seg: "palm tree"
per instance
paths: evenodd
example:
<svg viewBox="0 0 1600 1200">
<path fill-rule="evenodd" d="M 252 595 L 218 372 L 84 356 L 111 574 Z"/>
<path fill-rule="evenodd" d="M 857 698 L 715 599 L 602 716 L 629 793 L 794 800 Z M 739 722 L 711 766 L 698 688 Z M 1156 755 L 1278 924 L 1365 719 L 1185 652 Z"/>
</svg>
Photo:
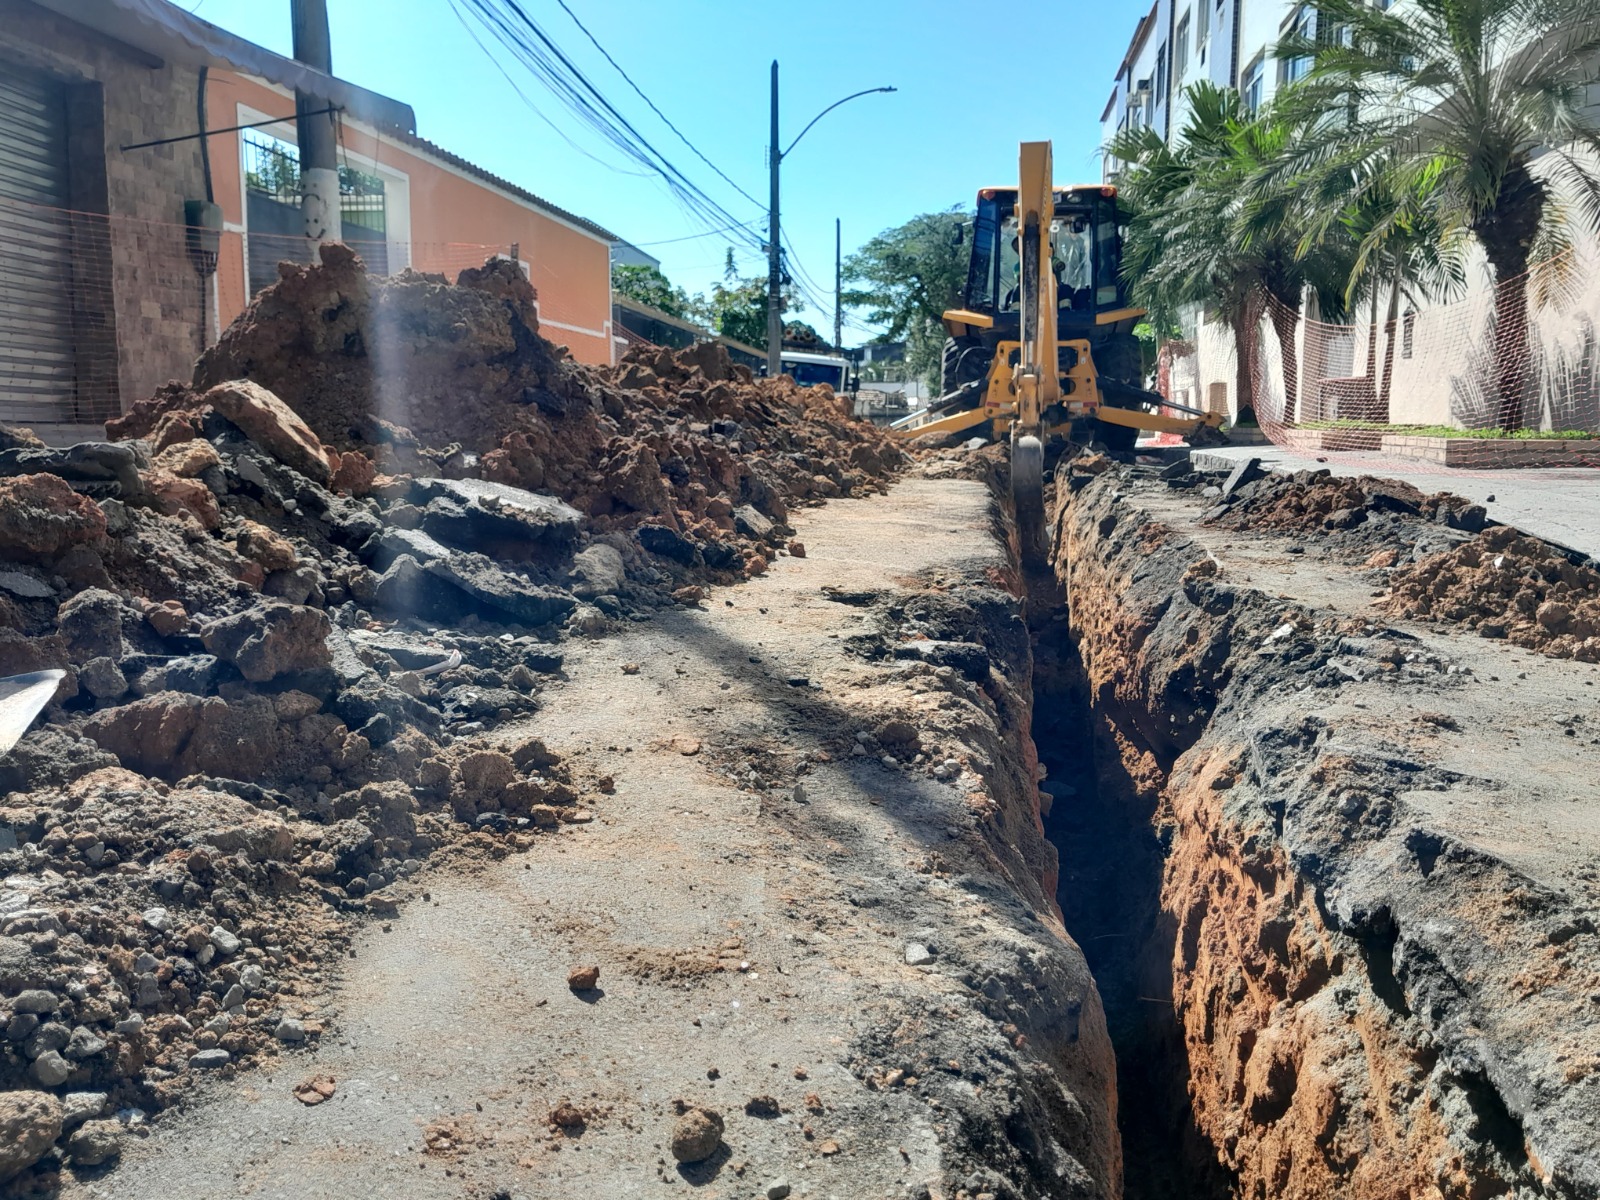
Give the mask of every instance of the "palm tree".
<svg viewBox="0 0 1600 1200">
<path fill-rule="evenodd" d="M 1303 127 L 1289 158 L 1288 174 L 1334 182 L 1345 202 L 1323 210 L 1325 217 L 1384 194 L 1401 200 L 1360 235 L 1360 261 L 1377 256 L 1400 222 L 1432 230 L 1443 245 L 1468 233 L 1480 244 L 1495 276 L 1494 336 L 1497 423 L 1508 431 L 1521 424 L 1533 377 L 1528 334 L 1527 272 L 1539 239 L 1560 240 L 1549 228 L 1568 213 L 1600 231 L 1600 183 L 1585 155 L 1600 154 L 1600 130 L 1585 113 L 1585 85 L 1597 80 L 1596 56 L 1600 54 L 1600 0 L 1413 0 L 1384 12 L 1362 0 L 1319 0 L 1316 39 L 1287 39 L 1276 48 L 1279 58 L 1312 57 L 1313 67 L 1304 81 L 1281 94 L 1284 112 Z M 1570 194 L 1570 205 L 1556 203 L 1562 189 Z"/>
<path fill-rule="evenodd" d="M 1265 193 L 1252 189 L 1253 181 L 1286 153 L 1290 129 L 1271 108 L 1251 114 L 1234 91 L 1200 80 L 1185 91 L 1190 115 L 1170 146 L 1152 129 L 1124 131 L 1106 151 L 1129 165 L 1119 185 L 1131 215 L 1124 253 L 1124 270 L 1135 296 L 1162 326 L 1170 323 L 1182 306 L 1213 304 L 1237 345 L 1236 388 L 1240 412 L 1254 408 L 1253 368 L 1257 325 L 1264 309 L 1278 334 L 1283 357 L 1286 407 L 1292 412 L 1298 395 L 1299 373 L 1295 339 L 1305 285 L 1309 283 L 1335 308 L 1351 266 L 1347 249 L 1330 236 L 1304 243 L 1290 192 Z"/>
</svg>

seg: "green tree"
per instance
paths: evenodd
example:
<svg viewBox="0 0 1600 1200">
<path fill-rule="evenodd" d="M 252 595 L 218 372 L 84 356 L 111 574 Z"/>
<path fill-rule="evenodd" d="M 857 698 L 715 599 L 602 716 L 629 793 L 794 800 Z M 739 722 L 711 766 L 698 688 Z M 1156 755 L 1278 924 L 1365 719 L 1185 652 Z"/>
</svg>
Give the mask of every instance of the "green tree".
<svg viewBox="0 0 1600 1200">
<path fill-rule="evenodd" d="M 619 265 L 612 268 L 612 287 L 615 292 L 677 318 L 685 317 L 691 302 L 685 290 L 675 285 L 657 268 L 639 265 Z"/>
<path fill-rule="evenodd" d="M 713 284 L 708 294 L 698 294 L 686 303 L 685 315 L 710 327 L 718 333 L 759 349 L 766 347 L 768 282 L 765 276 L 743 277 L 738 275 L 733 253 L 729 247 L 725 261 L 723 279 Z M 803 312 L 803 306 L 792 288 L 786 287 L 782 293 L 782 312 Z"/>
<path fill-rule="evenodd" d="M 1359 205 L 1377 188 L 1403 199 L 1396 212 L 1417 212 L 1445 240 L 1468 232 L 1482 248 L 1495 275 L 1496 418 L 1502 429 L 1521 426 L 1534 381 L 1527 327 L 1527 273 L 1540 244 L 1559 245 L 1568 212 L 1592 229 L 1600 229 L 1600 184 L 1584 156 L 1600 153 L 1600 132 L 1585 107 L 1600 44 L 1600 0 L 1418 0 L 1388 12 L 1359 0 L 1318 0 L 1318 36 L 1285 40 L 1277 54 L 1312 58 L 1310 75 L 1283 98 L 1304 120 L 1290 160 L 1290 174 L 1317 176 L 1342 186 L 1348 205 Z M 1377 254 L 1387 235 L 1382 220 L 1361 235 L 1363 257 Z M 1563 187 L 1574 200 L 1570 207 L 1555 202 Z"/>
<path fill-rule="evenodd" d="M 946 211 L 920 215 L 871 239 L 843 263 L 843 279 L 858 286 L 843 291 L 843 304 L 867 308 L 866 319 L 885 328 L 879 340 L 886 342 L 906 341 L 906 377 L 925 381 L 937 390 L 945 335 L 942 319 L 944 311 L 957 306 L 966 277 L 968 257 L 966 246 L 957 241 L 958 233 L 972 218 L 971 213 L 959 207 Z"/>
</svg>

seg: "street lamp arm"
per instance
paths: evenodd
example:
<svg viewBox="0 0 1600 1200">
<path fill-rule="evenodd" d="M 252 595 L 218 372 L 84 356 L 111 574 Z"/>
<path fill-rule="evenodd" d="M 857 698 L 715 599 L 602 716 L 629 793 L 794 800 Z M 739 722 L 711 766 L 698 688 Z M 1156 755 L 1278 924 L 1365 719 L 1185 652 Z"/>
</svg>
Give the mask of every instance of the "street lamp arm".
<svg viewBox="0 0 1600 1200">
<path fill-rule="evenodd" d="M 779 159 L 786 158 L 805 135 L 822 117 L 848 101 L 870 94 L 894 92 L 898 89 L 890 85 L 861 91 L 845 97 L 824 109 L 804 127 L 787 149 L 782 151 Z"/>
</svg>

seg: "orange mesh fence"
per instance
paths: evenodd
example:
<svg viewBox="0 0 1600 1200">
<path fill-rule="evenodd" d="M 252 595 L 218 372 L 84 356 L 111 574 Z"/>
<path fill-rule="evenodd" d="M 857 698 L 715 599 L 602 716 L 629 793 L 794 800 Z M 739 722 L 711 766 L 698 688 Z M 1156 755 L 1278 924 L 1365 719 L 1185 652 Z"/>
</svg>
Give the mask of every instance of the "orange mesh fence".
<svg viewBox="0 0 1600 1200">
<path fill-rule="evenodd" d="M 1592 252 L 1573 251 L 1517 278 L 1446 304 L 1410 306 L 1403 290 L 1379 287 L 1375 314 L 1369 299 L 1365 320 L 1339 325 L 1314 321 L 1270 296 L 1241 339 L 1249 359 L 1250 400 L 1261 428 L 1271 441 L 1293 451 L 1341 462 L 1359 458 L 1382 460 L 1410 470 L 1600 467 L 1600 349 L 1595 332 L 1600 310 L 1600 274 Z M 1236 347 L 1208 362 L 1208 377 L 1235 391 Z"/>
<path fill-rule="evenodd" d="M 55 429 L 83 434 L 172 379 L 190 379 L 194 360 L 245 307 L 250 297 L 277 278 L 279 262 L 310 262 L 315 248 L 302 237 L 224 231 L 207 242 L 186 226 L 128 217 L 88 214 L 0 200 L 0 422 L 30 426 L 47 436 Z M 558 272 L 524 249 L 520 255 L 539 294 L 540 325 L 550 340 L 567 344 L 582 361 L 610 362 L 609 311 L 589 311 L 568 301 Z M 352 237 L 349 242 L 375 275 L 410 268 L 455 279 L 460 271 L 496 256 L 509 257 L 514 247 L 470 242 L 401 242 Z"/>
</svg>

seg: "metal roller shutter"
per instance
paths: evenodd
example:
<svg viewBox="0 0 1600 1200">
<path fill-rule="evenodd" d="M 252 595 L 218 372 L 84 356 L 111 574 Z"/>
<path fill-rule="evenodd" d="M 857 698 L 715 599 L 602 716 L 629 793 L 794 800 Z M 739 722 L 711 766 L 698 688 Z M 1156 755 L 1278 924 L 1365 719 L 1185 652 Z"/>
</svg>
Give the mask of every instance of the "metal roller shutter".
<svg viewBox="0 0 1600 1200">
<path fill-rule="evenodd" d="M 75 407 L 76 377 L 71 298 L 71 232 L 64 218 L 45 209 L 63 210 L 70 202 L 64 86 L 50 77 L 0 63 L 0 421 L 23 423 L 71 421 Z"/>
</svg>

